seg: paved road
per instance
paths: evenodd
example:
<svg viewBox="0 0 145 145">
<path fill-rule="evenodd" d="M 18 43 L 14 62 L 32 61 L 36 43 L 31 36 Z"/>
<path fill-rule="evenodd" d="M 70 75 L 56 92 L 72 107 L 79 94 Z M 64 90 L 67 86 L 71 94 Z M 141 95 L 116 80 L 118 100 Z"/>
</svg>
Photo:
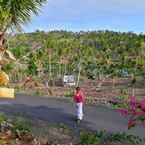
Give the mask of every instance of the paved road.
<svg viewBox="0 0 145 145">
<path fill-rule="evenodd" d="M 75 108 L 74 104 L 71 103 L 66 100 L 55 99 L 49 98 L 44 98 L 35 96 L 17 95 L 15 100 L 0 100 L 0 111 L 7 113 L 9 115 L 16 115 L 20 114 L 28 118 L 33 118 L 33 119 L 45 121 L 51 123 L 63 123 L 73 128 L 76 128 L 75 119 Z M 137 135 L 141 137 L 145 137 L 145 129 L 141 127 L 136 127 L 128 131 L 127 128 L 127 118 L 123 118 L 118 112 L 109 108 L 101 106 L 85 106 L 84 110 L 85 114 L 84 121 L 80 124 L 79 128 L 83 128 L 93 130 L 99 130 L 106 129 L 107 131 L 116 132 L 114 131 L 123 132 L 128 132 L 126 133 Z"/>
</svg>

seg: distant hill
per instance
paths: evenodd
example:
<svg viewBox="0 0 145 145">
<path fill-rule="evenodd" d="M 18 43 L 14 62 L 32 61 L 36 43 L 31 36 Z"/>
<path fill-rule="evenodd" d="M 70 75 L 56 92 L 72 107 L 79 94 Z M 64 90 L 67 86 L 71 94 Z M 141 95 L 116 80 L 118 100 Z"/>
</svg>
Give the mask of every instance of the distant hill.
<svg viewBox="0 0 145 145">
<path fill-rule="evenodd" d="M 140 75 L 145 76 L 145 35 L 141 34 L 137 34 L 130 32 L 126 33 L 109 31 L 101 31 L 79 32 L 55 31 L 48 32 L 38 31 L 31 33 L 22 33 L 11 36 L 8 37 L 8 45 L 9 49 L 13 52 L 17 59 L 17 62 L 5 66 L 4 68 L 6 71 L 10 71 L 11 76 L 13 76 L 13 73 L 21 73 L 25 75 L 41 75 L 42 73 L 46 73 L 52 77 L 59 76 L 66 74 L 78 73 L 79 69 L 79 65 L 81 62 L 81 74 L 88 77 L 93 79 L 101 73 L 105 74 L 122 75 L 124 71 L 128 74 Z"/>
</svg>

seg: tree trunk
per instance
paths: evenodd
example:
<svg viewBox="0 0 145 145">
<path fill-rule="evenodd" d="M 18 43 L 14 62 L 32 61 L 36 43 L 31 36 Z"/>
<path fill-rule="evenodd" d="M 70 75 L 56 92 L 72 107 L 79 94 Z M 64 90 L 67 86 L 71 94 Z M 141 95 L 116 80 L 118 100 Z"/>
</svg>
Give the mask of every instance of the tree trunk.
<svg viewBox="0 0 145 145">
<path fill-rule="evenodd" d="M 2 48 L 4 43 L 4 35 L 1 31 L 0 33 L 0 48 Z"/>
<path fill-rule="evenodd" d="M 64 75 L 68 74 L 67 73 L 67 64 L 65 62 L 65 66 Z"/>
<path fill-rule="evenodd" d="M 0 62 L 2 60 L 3 54 L 4 50 L 3 52 L 4 48 L 4 33 L 0 32 Z M 1 63 L 0 65 L 0 71 L 1 69 Z"/>
<path fill-rule="evenodd" d="M 52 76 L 52 72 L 51 59 L 51 55 L 49 55 L 49 78 L 50 80 Z"/>
<path fill-rule="evenodd" d="M 80 81 L 81 68 L 82 66 L 81 65 L 81 61 L 80 59 L 79 66 L 79 70 L 77 80 L 76 86 L 78 86 Z"/>
<path fill-rule="evenodd" d="M 112 80 L 112 88 L 115 89 L 116 81 L 116 77 L 113 77 Z"/>
<path fill-rule="evenodd" d="M 96 88 L 96 91 L 99 91 L 101 88 L 105 80 L 105 77 L 103 77 L 98 84 Z"/>
<path fill-rule="evenodd" d="M 59 77 L 61 77 L 61 63 L 59 63 Z"/>
</svg>

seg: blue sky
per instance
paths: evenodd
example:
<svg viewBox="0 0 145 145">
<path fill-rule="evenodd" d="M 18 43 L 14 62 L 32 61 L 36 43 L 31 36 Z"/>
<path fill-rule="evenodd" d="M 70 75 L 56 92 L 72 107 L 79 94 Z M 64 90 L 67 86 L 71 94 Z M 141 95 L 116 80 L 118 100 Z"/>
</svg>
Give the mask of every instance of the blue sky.
<svg viewBox="0 0 145 145">
<path fill-rule="evenodd" d="M 82 30 L 86 31 L 91 30 L 105 30 L 105 29 L 117 31 L 131 31 L 139 33 L 141 32 L 145 33 L 145 0 L 48 0 L 47 4 L 44 5 L 41 9 L 39 16 L 33 16 L 32 19 L 31 23 L 30 23 L 24 27 L 24 31 L 29 32 L 35 31 L 37 29 L 46 31 L 55 30 L 59 30 L 78 31 Z"/>
</svg>

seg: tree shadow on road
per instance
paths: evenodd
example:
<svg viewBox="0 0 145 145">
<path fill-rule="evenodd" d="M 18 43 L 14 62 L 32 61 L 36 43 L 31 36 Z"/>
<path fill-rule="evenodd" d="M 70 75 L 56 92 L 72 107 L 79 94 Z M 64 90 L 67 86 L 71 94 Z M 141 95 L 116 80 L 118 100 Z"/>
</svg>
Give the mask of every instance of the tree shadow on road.
<svg viewBox="0 0 145 145">
<path fill-rule="evenodd" d="M 37 121 L 38 123 L 42 122 L 46 124 L 62 124 L 66 125 L 71 128 L 74 129 L 80 130 L 81 129 L 85 129 L 90 130 L 89 126 L 90 122 L 88 122 L 85 120 L 84 120 L 78 125 L 76 122 L 76 118 L 74 114 L 72 113 L 67 113 L 67 110 L 66 110 L 59 108 L 51 108 L 44 106 L 37 106 L 37 107 L 20 104 L 16 105 L 17 104 L 13 105 L 1 105 L 0 108 L 0 112 L 4 113 L 8 116 L 13 118 L 14 117 L 22 117 L 31 120 L 33 124 L 38 125 Z"/>
</svg>

